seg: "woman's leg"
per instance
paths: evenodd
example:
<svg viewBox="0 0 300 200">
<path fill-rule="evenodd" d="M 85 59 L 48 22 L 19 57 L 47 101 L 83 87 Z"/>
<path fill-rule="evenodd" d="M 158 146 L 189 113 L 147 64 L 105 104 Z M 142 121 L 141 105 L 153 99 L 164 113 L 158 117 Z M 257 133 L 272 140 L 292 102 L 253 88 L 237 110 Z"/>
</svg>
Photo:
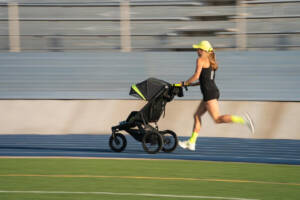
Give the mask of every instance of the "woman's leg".
<svg viewBox="0 0 300 200">
<path fill-rule="evenodd" d="M 205 104 L 205 102 L 203 101 L 201 101 L 195 113 L 194 114 L 194 121 L 193 132 L 197 132 L 197 134 L 200 130 L 201 126 L 201 117 L 207 110 Z"/>
<path fill-rule="evenodd" d="M 216 123 L 229 123 L 233 122 L 232 117 L 231 115 L 222 115 L 220 116 L 218 101 L 215 99 L 211 100 L 210 100 L 206 102 L 205 101 L 206 108 L 211 116 L 215 122 Z"/>
<path fill-rule="evenodd" d="M 192 135 L 188 141 L 179 141 L 178 145 L 185 149 L 189 149 L 190 150 L 195 151 L 195 146 L 197 137 L 201 127 L 201 117 L 207 110 L 215 122 L 216 123 L 238 123 L 243 124 L 248 126 L 250 130 L 254 133 L 254 127 L 251 119 L 250 116 L 246 116 L 246 118 L 240 117 L 242 116 L 232 115 L 220 115 L 218 102 L 217 99 L 215 99 L 207 101 L 206 102 L 202 101 L 194 115 L 194 127 Z"/>
<path fill-rule="evenodd" d="M 179 146 L 185 149 L 188 149 L 192 151 L 195 151 L 195 145 L 197 138 L 199 130 L 200 132 L 201 124 L 201 116 L 207 111 L 204 100 L 202 101 L 198 107 L 194 115 L 194 123 L 193 132 L 189 140 L 185 141 L 179 141 Z"/>
<path fill-rule="evenodd" d="M 206 107 L 212 118 L 214 119 L 215 123 L 237 123 L 248 126 L 248 127 L 252 133 L 253 134 L 255 130 L 253 122 L 250 116 L 247 114 L 243 117 L 236 115 L 221 115 L 220 117 L 218 101 L 215 99 L 214 99 L 206 102 Z"/>
<path fill-rule="evenodd" d="M 195 144 L 197 139 L 197 137 L 201 127 L 201 117 L 207 110 L 205 104 L 205 102 L 203 101 L 201 101 L 200 104 L 197 109 L 195 113 L 194 114 L 194 123 L 192 136 L 190 137 L 189 142 Z"/>
<path fill-rule="evenodd" d="M 230 122 L 242 124 L 248 126 L 248 127 L 253 134 L 255 130 L 254 125 L 250 116 L 247 114 L 243 117 L 236 115 L 221 115 L 220 117 L 219 110 L 218 101 L 215 99 L 214 99 L 206 102 L 206 107 L 212 118 L 214 119 L 215 123 L 232 123 Z"/>
</svg>

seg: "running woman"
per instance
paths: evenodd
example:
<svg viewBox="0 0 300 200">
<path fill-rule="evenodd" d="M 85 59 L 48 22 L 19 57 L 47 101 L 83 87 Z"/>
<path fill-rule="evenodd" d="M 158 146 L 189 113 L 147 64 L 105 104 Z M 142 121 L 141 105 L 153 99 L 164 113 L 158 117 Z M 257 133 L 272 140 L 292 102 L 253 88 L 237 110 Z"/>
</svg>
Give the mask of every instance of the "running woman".
<svg viewBox="0 0 300 200">
<path fill-rule="evenodd" d="M 212 45 L 207 41 L 202 41 L 198 44 L 193 46 L 194 49 L 197 49 L 198 56 L 197 60 L 195 73 L 186 81 L 180 83 L 179 86 L 187 86 L 199 79 L 200 87 L 203 97 L 203 101 L 201 101 L 194 115 L 194 123 L 193 132 L 189 140 L 185 141 L 179 141 L 179 146 L 183 148 L 188 150 L 195 151 L 195 146 L 198 134 L 200 130 L 201 126 L 201 116 L 208 111 L 210 115 L 217 124 L 222 123 L 237 123 L 248 126 L 251 132 L 254 133 L 254 128 L 253 123 L 249 115 L 245 113 L 245 116 L 231 115 L 220 115 L 218 101 L 220 94 L 218 89 L 215 83 L 215 75 L 218 68 L 218 64 L 217 64 L 214 51 Z"/>
</svg>

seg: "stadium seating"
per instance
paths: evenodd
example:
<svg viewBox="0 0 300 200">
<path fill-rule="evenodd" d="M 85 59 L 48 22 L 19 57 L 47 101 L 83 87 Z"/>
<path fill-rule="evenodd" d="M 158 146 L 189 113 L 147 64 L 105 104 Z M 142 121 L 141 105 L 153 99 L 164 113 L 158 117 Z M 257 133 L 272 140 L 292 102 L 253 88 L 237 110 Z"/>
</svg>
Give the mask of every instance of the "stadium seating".
<svg viewBox="0 0 300 200">
<path fill-rule="evenodd" d="M 131 49 L 135 51 L 181 51 L 192 50 L 190 45 L 203 39 L 209 39 L 217 49 L 225 50 L 237 47 L 237 36 L 245 34 L 247 49 L 298 49 L 300 45 L 299 30 L 300 24 L 299 19 L 300 0 L 294 0 L 263 0 L 242 1 L 245 13 L 241 13 L 236 4 L 235 0 L 189 0 L 185 1 L 179 0 L 135 0 L 130 2 L 130 19 Z M 120 1 L 96 1 L 92 3 L 84 3 L 78 0 L 67 0 L 62 2 L 57 0 L 51 0 L 46 3 L 34 0 L 19 0 L 19 15 L 21 46 L 21 51 L 120 51 L 122 39 L 120 5 Z M 0 52 L 9 52 L 9 24 L 7 3 L 1 2 L 0 7 Z M 239 30 L 239 23 L 244 23 L 245 30 Z"/>
</svg>

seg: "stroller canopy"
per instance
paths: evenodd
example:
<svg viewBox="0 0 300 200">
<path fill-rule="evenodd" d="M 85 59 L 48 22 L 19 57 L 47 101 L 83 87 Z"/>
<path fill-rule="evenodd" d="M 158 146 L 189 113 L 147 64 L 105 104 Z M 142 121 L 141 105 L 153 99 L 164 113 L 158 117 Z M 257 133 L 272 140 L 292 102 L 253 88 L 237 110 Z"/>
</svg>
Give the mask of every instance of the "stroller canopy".
<svg viewBox="0 0 300 200">
<path fill-rule="evenodd" d="M 139 83 L 135 84 L 132 85 L 131 88 L 129 95 L 137 97 L 147 101 L 151 100 L 156 94 L 167 87 L 171 86 L 170 85 L 170 84 L 162 80 L 154 78 L 150 78 L 146 80 Z"/>
</svg>

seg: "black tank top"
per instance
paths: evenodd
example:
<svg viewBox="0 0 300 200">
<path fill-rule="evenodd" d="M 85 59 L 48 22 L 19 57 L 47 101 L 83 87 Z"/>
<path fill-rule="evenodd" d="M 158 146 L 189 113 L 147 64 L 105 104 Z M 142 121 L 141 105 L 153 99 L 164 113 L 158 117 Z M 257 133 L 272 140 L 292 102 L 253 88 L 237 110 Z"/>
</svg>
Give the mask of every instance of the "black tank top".
<svg viewBox="0 0 300 200">
<path fill-rule="evenodd" d="M 208 68 L 202 68 L 202 70 L 199 79 L 201 92 L 205 95 L 206 94 L 209 92 L 216 91 L 218 91 L 218 89 L 215 83 L 215 70 L 213 70 L 211 66 Z"/>
</svg>

